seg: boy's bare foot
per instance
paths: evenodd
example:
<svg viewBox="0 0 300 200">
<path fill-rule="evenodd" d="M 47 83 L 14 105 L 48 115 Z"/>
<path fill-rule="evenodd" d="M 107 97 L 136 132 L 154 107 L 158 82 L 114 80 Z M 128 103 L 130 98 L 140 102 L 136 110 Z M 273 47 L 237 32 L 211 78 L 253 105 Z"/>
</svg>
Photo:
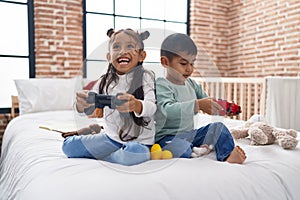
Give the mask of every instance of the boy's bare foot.
<svg viewBox="0 0 300 200">
<path fill-rule="evenodd" d="M 228 158 L 226 160 L 227 162 L 232 163 L 241 164 L 245 161 L 246 157 L 245 153 L 242 148 L 241 148 L 238 146 L 236 146 L 230 154 Z"/>
</svg>

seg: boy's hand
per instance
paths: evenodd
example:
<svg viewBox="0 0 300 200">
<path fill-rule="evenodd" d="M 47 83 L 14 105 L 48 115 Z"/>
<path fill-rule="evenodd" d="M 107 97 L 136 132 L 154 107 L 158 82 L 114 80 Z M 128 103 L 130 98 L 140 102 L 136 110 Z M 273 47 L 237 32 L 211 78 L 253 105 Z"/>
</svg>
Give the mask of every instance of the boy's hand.
<svg viewBox="0 0 300 200">
<path fill-rule="evenodd" d="M 202 110 L 204 112 L 211 115 L 215 115 L 219 114 L 219 111 L 223 110 L 223 107 L 218 104 L 214 98 L 208 97 L 206 98 L 198 99 L 196 100 L 198 105 L 198 110 Z"/>
<path fill-rule="evenodd" d="M 119 106 L 116 106 L 116 109 L 120 112 L 136 112 L 137 114 L 141 114 L 142 112 L 142 103 L 132 95 L 127 93 L 123 93 L 123 94 L 118 96 L 117 98 L 120 100 L 126 100 L 128 101 Z"/>
<path fill-rule="evenodd" d="M 78 112 L 80 113 L 84 112 L 84 109 L 89 107 L 93 105 L 91 104 L 89 104 L 85 101 L 87 101 L 88 95 L 89 90 L 81 90 L 76 93 L 76 107 Z"/>
</svg>

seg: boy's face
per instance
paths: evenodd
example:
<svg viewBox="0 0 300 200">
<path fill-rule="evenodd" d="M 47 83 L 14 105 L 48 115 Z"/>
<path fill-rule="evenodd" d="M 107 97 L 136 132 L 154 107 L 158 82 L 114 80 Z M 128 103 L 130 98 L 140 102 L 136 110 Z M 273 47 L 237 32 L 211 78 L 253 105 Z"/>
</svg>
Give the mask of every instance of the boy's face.
<svg viewBox="0 0 300 200">
<path fill-rule="evenodd" d="M 137 66 L 138 62 L 142 62 L 145 59 L 146 55 L 145 51 L 141 51 L 139 48 L 138 43 L 129 35 L 123 32 L 119 32 L 115 37 L 114 40 L 111 44 L 109 49 L 109 53 L 107 55 L 107 60 L 114 66 L 117 71 L 118 74 L 123 74 L 127 73 Z"/>
<path fill-rule="evenodd" d="M 161 57 L 161 64 L 165 67 L 167 68 L 167 76 L 166 78 L 170 81 L 174 83 L 180 84 L 184 84 L 184 81 L 189 77 L 190 77 L 194 70 L 194 63 L 196 59 L 196 55 L 189 55 L 186 53 L 181 53 L 181 55 L 175 57 L 171 60 L 164 56 Z"/>
</svg>

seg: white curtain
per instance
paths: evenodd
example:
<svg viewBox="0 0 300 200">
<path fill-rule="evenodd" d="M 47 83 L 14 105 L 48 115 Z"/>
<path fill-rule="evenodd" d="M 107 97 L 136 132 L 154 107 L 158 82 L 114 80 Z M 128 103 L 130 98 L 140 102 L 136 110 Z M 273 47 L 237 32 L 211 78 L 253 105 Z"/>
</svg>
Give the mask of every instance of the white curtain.
<svg viewBox="0 0 300 200">
<path fill-rule="evenodd" d="M 300 77 L 267 77 L 267 89 L 266 112 L 266 120 L 272 125 L 276 127 L 288 129 L 294 129 L 300 131 Z"/>
</svg>

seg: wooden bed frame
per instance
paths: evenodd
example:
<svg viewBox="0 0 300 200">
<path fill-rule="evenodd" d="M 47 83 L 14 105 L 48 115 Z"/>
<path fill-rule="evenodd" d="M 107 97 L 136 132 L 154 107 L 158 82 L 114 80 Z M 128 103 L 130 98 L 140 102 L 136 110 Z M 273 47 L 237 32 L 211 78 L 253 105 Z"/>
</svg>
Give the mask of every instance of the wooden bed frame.
<svg viewBox="0 0 300 200">
<path fill-rule="evenodd" d="M 11 118 L 17 117 L 16 116 L 16 114 L 15 109 L 19 108 L 18 97 L 19 96 L 16 96 L 12 95 L 11 98 L 12 103 L 11 108 Z"/>
<path fill-rule="evenodd" d="M 253 114 L 260 114 L 265 116 L 266 89 L 266 78 L 235 78 L 213 77 L 202 78 L 196 77 L 192 77 L 197 83 L 202 84 L 203 88 L 207 92 L 209 96 L 219 99 L 224 99 L 228 101 L 232 101 L 237 104 L 241 106 L 242 112 L 240 115 L 229 118 L 244 120 L 248 120 Z"/>
</svg>

